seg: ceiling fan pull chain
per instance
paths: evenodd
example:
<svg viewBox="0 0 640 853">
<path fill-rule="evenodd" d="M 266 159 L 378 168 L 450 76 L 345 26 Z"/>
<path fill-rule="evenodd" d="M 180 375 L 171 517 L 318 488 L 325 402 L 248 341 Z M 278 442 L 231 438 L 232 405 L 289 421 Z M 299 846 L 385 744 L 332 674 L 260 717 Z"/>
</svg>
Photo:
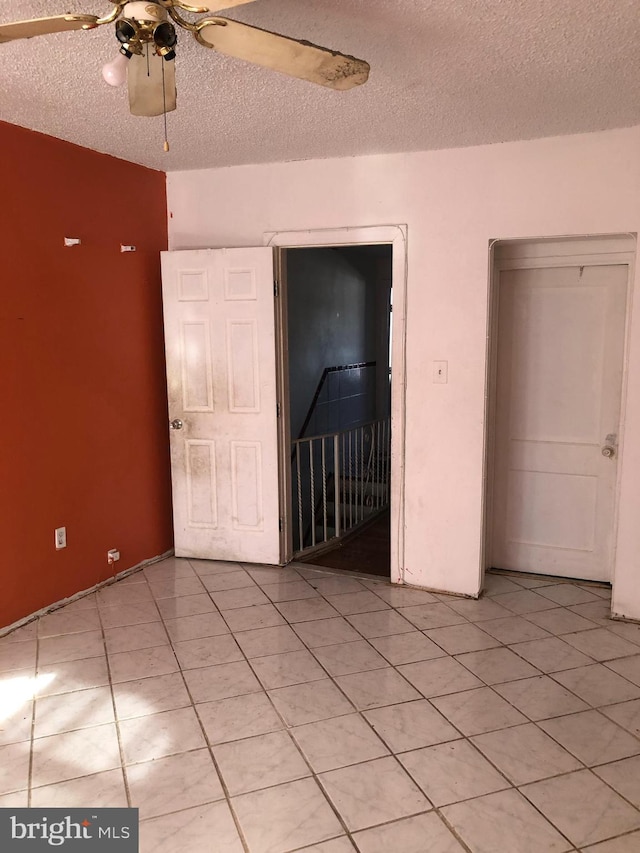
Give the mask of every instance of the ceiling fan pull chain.
<svg viewBox="0 0 640 853">
<path fill-rule="evenodd" d="M 146 47 L 146 51 L 147 71 L 147 77 L 150 77 L 150 65 L 149 48 L 149 44 L 147 44 Z"/>
<path fill-rule="evenodd" d="M 167 152 L 171 149 L 170 148 L 168 140 L 167 123 L 166 98 L 165 75 L 165 60 L 163 57 L 162 62 L 162 76 L 163 98 L 163 107 L 164 129 L 164 151 Z"/>
</svg>

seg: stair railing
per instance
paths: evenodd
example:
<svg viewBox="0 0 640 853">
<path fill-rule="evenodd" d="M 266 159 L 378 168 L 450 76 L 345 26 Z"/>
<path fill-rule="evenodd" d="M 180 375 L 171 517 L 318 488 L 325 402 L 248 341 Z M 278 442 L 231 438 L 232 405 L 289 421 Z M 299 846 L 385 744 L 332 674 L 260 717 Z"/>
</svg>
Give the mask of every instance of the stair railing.
<svg viewBox="0 0 640 853">
<path fill-rule="evenodd" d="M 317 408 L 318 402 L 328 376 L 335 373 L 364 368 L 376 367 L 377 361 L 370 361 L 350 364 L 325 367 L 322 373 L 317 385 L 306 415 L 298 434 L 297 439 L 303 438 L 311 420 Z"/>
<path fill-rule="evenodd" d="M 390 419 L 386 418 L 341 431 L 297 439 L 293 443 L 294 526 L 294 552 L 296 556 L 320 549 L 340 539 L 388 507 L 390 499 L 390 456 L 391 440 Z"/>
</svg>

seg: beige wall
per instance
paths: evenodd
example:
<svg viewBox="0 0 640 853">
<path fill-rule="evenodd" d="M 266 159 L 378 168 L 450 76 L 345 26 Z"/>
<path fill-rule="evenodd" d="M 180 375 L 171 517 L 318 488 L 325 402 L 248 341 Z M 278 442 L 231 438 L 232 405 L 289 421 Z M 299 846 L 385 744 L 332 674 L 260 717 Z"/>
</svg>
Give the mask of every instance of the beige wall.
<svg viewBox="0 0 640 853">
<path fill-rule="evenodd" d="M 630 232 L 640 231 L 640 127 L 602 133 L 443 151 L 298 162 L 169 174 L 168 183 L 170 249 L 262 245 L 264 232 L 407 223 L 408 229 L 406 504 L 405 568 L 407 580 L 428 587 L 475 595 L 480 588 L 481 570 L 484 417 L 489 243 L 494 239 Z M 628 395 L 621 453 L 621 485 L 614 600 L 614 613 L 640 618 L 640 315 L 631 325 L 628 353 Z M 436 386 L 430 382 L 430 361 L 449 360 L 449 384 Z"/>
</svg>

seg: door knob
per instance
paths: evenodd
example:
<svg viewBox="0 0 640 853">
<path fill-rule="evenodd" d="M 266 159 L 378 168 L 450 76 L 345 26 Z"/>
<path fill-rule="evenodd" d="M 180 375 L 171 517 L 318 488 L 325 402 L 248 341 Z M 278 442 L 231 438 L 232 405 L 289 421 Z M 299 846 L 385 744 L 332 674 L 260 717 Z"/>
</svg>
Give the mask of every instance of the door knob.
<svg viewBox="0 0 640 853">
<path fill-rule="evenodd" d="M 609 458 L 613 458 L 615 455 L 615 447 L 608 445 L 604 445 L 601 451 L 603 456 Z"/>
<path fill-rule="evenodd" d="M 173 430 L 179 430 L 183 428 L 183 422 L 181 419 L 177 418 L 170 422 L 170 428 Z"/>
</svg>

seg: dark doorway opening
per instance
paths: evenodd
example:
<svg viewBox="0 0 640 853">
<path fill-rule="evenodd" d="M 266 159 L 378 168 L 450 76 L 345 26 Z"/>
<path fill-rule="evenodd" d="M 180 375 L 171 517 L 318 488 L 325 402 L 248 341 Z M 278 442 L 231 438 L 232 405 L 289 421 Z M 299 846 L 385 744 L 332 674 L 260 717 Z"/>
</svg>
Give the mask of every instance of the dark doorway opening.
<svg viewBox="0 0 640 853">
<path fill-rule="evenodd" d="M 389 576 L 390 572 L 390 364 L 392 246 L 386 244 L 361 246 L 286 249 L 288 392 L 291 444 L 291 522 L 294 558 L 319 565 Z"/>
</svg>

